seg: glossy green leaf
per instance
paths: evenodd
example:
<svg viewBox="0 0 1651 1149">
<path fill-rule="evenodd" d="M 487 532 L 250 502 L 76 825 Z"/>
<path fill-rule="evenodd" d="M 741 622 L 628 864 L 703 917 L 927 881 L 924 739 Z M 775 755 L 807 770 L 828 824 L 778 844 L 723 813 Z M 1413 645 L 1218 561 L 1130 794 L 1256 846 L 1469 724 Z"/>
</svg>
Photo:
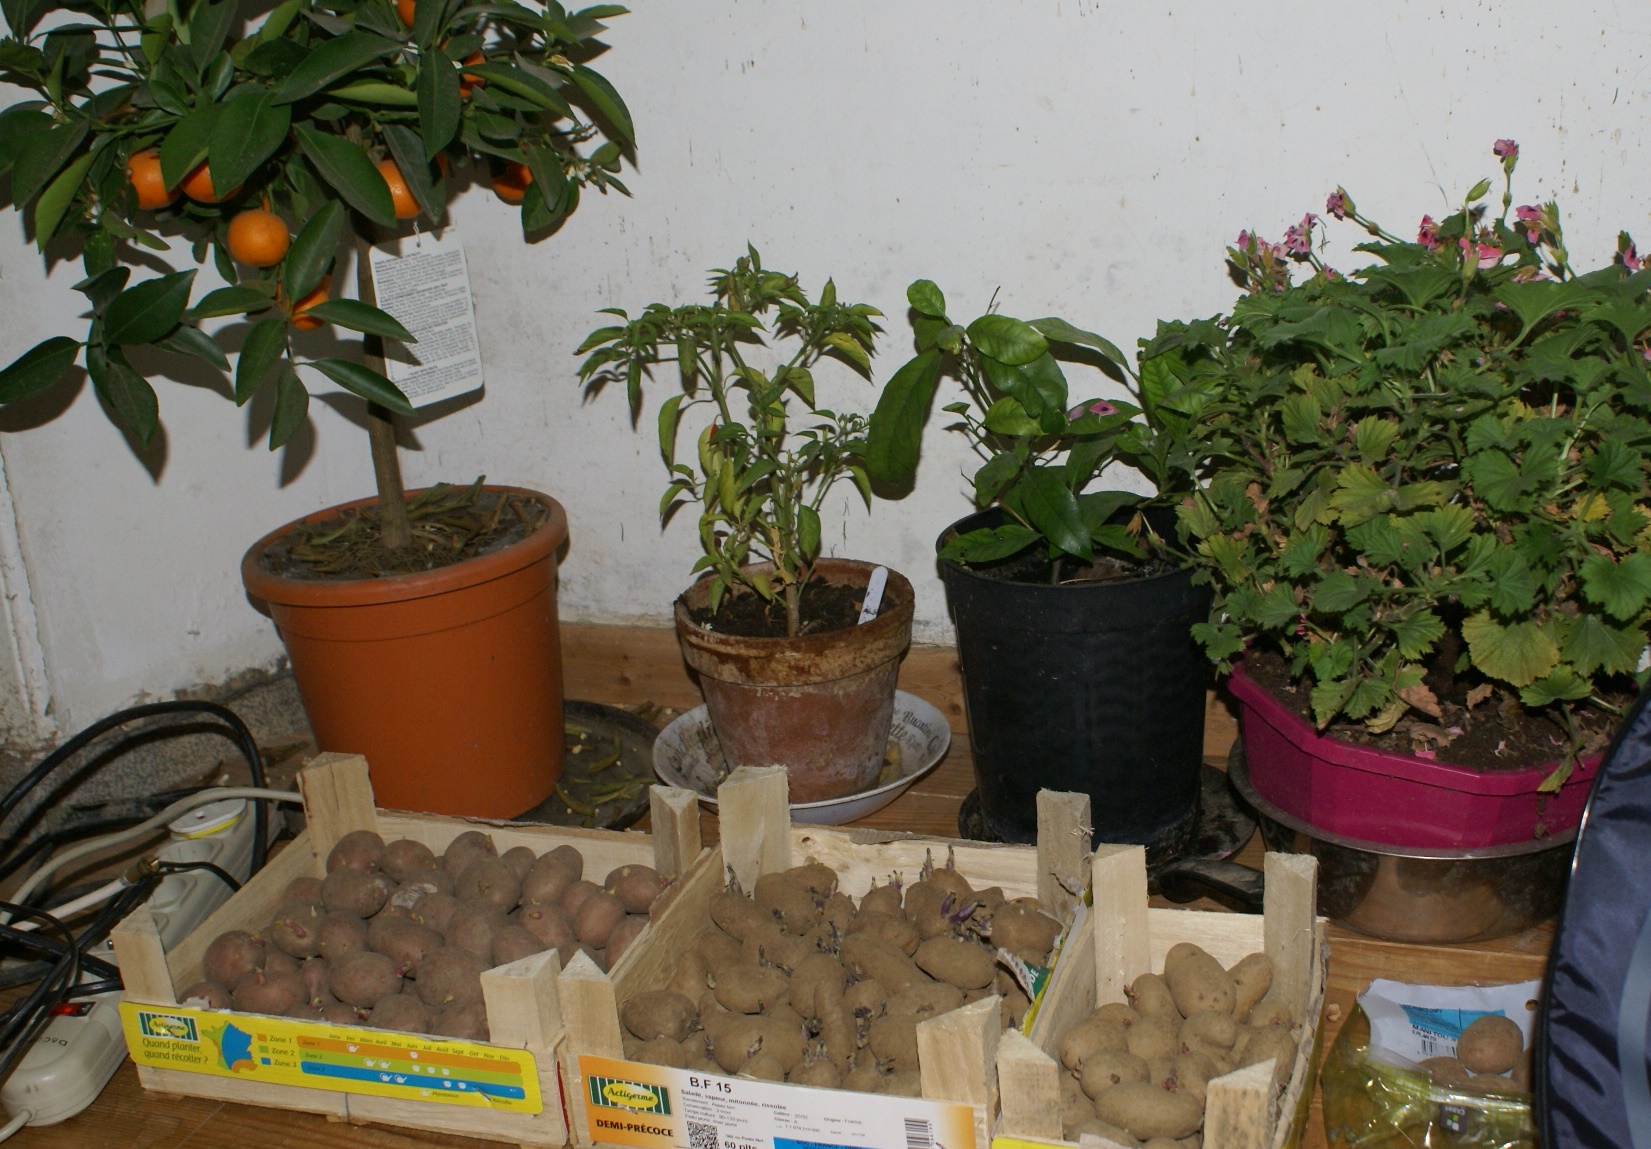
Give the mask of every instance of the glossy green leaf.
<svg viewBox="0 0 1651 1149">
<path fill-rule="evenodd" d="M 481 77 L 493 86 L 521 97 L 543 109 L 566 118 L 572 118 L 573 112 L 566 99 L 546 82 L 524 69 L 503 64 L 488 63 L 464 66 L 465 74 Z"/>
<path fill-rule="evenodd" d="M 101 314 L 126 285 L 130 277 L 131 268 L 124 266 L 116 266 L 96 275 L 89 277 L 74 285 L 74 290 L 79 291 L 87 297 L 95 314 Z"/>
<path fill-rule="evenodd" d="M 1086 346 L 1099 351 L 1116 365 L 1127 369 L 1131 363 L 1112 342 L 1097 334 L 1077 327 L 1058 317 L 1048 317 L 1029 321 L 1029 325 L 1051 340 L 1072 345 Z"/>
<path fill-rule="evenodd" d="M 130 366 L 118 348 L 105 349 L 93 344 L 87 348 L 87 367 L 96 391 L 113 413 L 117 423 L 145 445 L 151 441 L 158 426 L 158 400 L 151 385 Z"/>
<path fill-rule="evenodd" d="M 673 467 L 675 463 L 675 448 L 680 408 L 687 396 L 679 394 L 671 396 L 662 404 L 657 419 L 658 437 L 661 455 L 667 467 Z"/>
<path fill-rule="evenodd" d="M 623 141 L 631 144 L 635 144 L 635 134 L 630 114 L 622 98 L 607 79 L 588 67 L 575 64 L 572 70 L 572 79 L 595 109 L 600 113 Z"/>
<path fill-rule="evenodd" d="M 939 376 L 940 352 L 934 348 L 922 352 L 900 368 L 886 385 L 870 418 L 865 456 L 867 469 L 873 478 L 889 482 L 907 482 L 913 476 L 918 461 L 922 434 Z"/>
<path fill-rule="evenodd" d="M 269 319 L 257 323 L 247 335 L 238 358 L 235 377 L 235 402 L 242 406 L 259 390 L 270 371 L 286 352 L 286 322 L 282 319 Z"/>
<path fill-rule="evenodd" d="M 216 289 L 205 296 L 189 311 L 188 317 L 193 320 L 261 311 L 273 305 L 273 298 L 269 293 L 245 286 L 234 286 Z"/>
<path fill-rule="evenodd" d="M 799 549 L 803 558 L 811 560 L 818 554 L 821 540 L 821 523 L 819 514 L 812 506 L 804 505 L 797 508 L 797 540 Z"/>
<path fill-rule="evenodd" d="M 399 43 L 371 33 L 352 31 L 317 43 L 302 63 L 290 73 L 273 96 L 276 103 L 291 103 L 320 92 L 342 77 L 401 49 Z"/>
<path fill-rule="evenodd" d="M 401 171 L 404 179 L 427 220 L 438 223 L 444 218 L 447 199 L 445 182 L 432 174 L 423 139 L 413 128 L 402 124 L 384 124 L 383 131 L 393 157 Z"/>
<path fill-rule="evenodd" d="M 416 87 L 417 104 L 426 160 L 431 160 L 453 140 L 459 129 L 462 113 L 459 72 L 442 52 L 427 51 L 421 54 Z"/>
<path fill-rule="evenodd" d="M 330 89 L 326 94 L 331 98 L 378 107 L 416 107 L 418 103 L 417 96 L 409 89 L 382 80 L 361 80 Z"/>
<path fill-rule="evenodd" d="M 340 386 L 395 413 L 406 415 L 412 415 L 414 410 L 404 394 L 383 375 L 355 362 L 333 358 L 312 361 L 309 365 L 320 371 Z"/>
<path fill-rule="evenodd" d="M 196 271 L 192 269 L 148 280 L 127 288 L 108 305 L 104 320 L 105 339 L 110 346 L 152 343 L 168 334 L 181 320 L 187 305 Z"/>
<path fill-rule="evenodd" d="M 285 445 L 307 420 L 309 401 L 308 391 L 294 370 L 289 366 L 283 369 L 279 377 L 269 436 L 269 449 L 275 451 Z"/>
<path fill-rule="evenodd" d="M 1064 485 L 1057 471 L 1033 467 L 1016 487 L 1022 509 L 1033 528 L 1039 531 L 1053 547 L 1086 561 L 1092 558 L 1091 538 L 1083 523 L 1074 494 Z"/>
<path fill-rule="evenodd" d="M 25 105 L 14 105 L 0 113 L 0 174 L 10 170 L 24 144 L 34 136 L 51 129 L 56 123 L 48 113 Z"/>
<path fill-rule="evenodd" d="M 295 129 L 300 148 L 324 180 L 333 187 L 348 204 L 380 226 L 393 229 L 397 226 L 393 203 L 388 186 L 362 148 L 341 137 L 322 132 L 307 124 L 301 124 Z"/>
<path fill-rule="evenodd" d="M 256 86 L 248 86 L 233 94 L 226 102 L 211 131 L 208 146 L 209 168 L 214 189 L 239 188 L 279 148 L 286 138 L 291 122 L 291 107 L 272 102 L 267 90 Z"/>
<path fill-rule="evenodd" d="M 912 309 L 920 315 L 945 320 L 945 300 L 941 290 L 932 280 L 920 279 L 909 285 L 906 293 L 908 302 Z"/>
<path fill-rule="evenodd" d="M 30 398 L 51 388 L 67 373 L 77 360 L 81 343 L 68 337 L 56 336 L 39 343 L 18 357 L 0 371 L 0 404 L 9 404 Z"/>
<path fill-rule="evenodd" d="M 239 5 L 238 0 L 195 0 L 189 23 L 189 49 L 198 70 L 202 71 L 218 56 L 237 18 Z"/>
<path fill-rule="evenodd" d="M 19 208 L 29 206 L 67 164 L 85 140 L 89 129 L 88 121 L 76 120 L 29 136 L 19 149 L 11 170 L 11 202 Z"/>
<path fill-rule="evenodd" d="M 425 0 L 415 5 L 412 29 L 414 41 L 421 51 L 421 56 L 428 54 L 441 37 L 444 26 L 444 17 L 448 6 L 444 0 Z"/>
<path fill-rule="evenodd" d="M 1027 364 L 1038 358 L 1047 351 L 1047 342 L 1042 334 L 1025 322 L 998 314 L 988 314 L 977 319 L 967 327 L 968 337 L 980 352 L 1007 365 L 1016 366 Z"/>
<path fill-rule="evenodd" d="M 156 347 L 169 352 L 199 359 L 227 372 L 230 366 L 226 355 L 213 339 L 192 324 L 180 323 L 172 332 L 155 342 Z"/>
<path fill-rule="evenodd" d="M 315 318 L 360 332 L 409 343 L 417 343 L 416 338 L 395 318 L 379 308 L 354 299 L 333 299 L 310 307 L 306 313 Z"/>
<path fill-rule="evenodd" d="M 221 112 L 221 105 L 205 104 L 195 109 L 180 119 L 171 129 L 161 144 L 160 161 L 162 179 L 168 188 L 176 188 L 207 156 L 213 129 Z"/>
<path fill-rule="evenodd" d="M 997 528 L 974 531 L 949 538 L 939 550 L 939 557 L 944 560 L 976 565 L 994 562 L 1010 557 L 1023 551 L 1041 538 L 1037 532 L 1019 523 L 1009 523 Z"/>
<path fill-rule="evenodd" d="M 328 199 L 305 224 L 293 241 L 282 264 L 282 280 L 291 298 L 300 299 L 315 289 L 333 264 L 347 225 L 348 215 L 343 203 Z"/>
<path fill-rule="evenodd" d="M 36 201 L 34 212 L 35 238 L 38 249 L 44 250 L 46 244 L 57 232 L 67 216 L 95 157 L 90 153 L 80 157 L 63 169 Z"/>
</svg>

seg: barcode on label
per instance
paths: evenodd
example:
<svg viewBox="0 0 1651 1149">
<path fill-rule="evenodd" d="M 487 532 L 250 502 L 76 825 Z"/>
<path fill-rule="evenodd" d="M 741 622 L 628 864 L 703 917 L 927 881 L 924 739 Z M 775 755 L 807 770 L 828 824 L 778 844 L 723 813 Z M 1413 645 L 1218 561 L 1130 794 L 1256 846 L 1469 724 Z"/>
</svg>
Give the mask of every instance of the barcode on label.
<svg viewBox="0 0 1651 1149">
<path fill-rule="evenodd" d="M 907 1149 L 933 1149 L 933 1137 L 932 1122 L 925 1120 L 908 1118 L 904 1120 L 906 1145 Z"/>
<path fill-rule="evenodd" d="M 720 1143 L 720 1137 L 718 1127 L 714 1125 L 687 1121 L 691 1149 L 719 1149 Z"/>
</svg>

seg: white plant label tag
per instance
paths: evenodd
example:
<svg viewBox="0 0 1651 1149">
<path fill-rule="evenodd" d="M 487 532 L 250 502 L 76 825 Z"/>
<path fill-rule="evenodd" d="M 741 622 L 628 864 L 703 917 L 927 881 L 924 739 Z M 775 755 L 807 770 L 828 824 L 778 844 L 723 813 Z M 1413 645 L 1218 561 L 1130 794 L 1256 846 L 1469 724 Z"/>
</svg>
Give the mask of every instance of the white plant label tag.
<svg viewBox="0 0 1651 1149">
<path fill-rule="evenodd" d="M 422 232 L 371 247 L 370 265 L 378 307 L 393 316 L 418 339 L 413 345 L 385 340 L 385 372 L 417 408 L 480 389 L 484 380 L 466 260 L 458 229 L 449 225 L 438 235 Z"/>
</svg>

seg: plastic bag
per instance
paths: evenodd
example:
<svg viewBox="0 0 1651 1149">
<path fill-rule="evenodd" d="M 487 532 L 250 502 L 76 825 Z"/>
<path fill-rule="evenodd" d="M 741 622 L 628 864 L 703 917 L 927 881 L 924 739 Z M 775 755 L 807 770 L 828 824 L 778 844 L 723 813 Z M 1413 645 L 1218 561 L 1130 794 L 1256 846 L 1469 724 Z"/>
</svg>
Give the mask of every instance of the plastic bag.
<svg viewBox="0 0 1651 1149">
<path fill-rule="evenodd" d="M 1493 1094 L 1435 1086 L 1425 1071 L 1404 1069 L 1368 1058 L 1369 1020 L 1363 1009 L 1356 1006 L 1327 1054 L 1321 1074 L 1323 1113 L 1328 1143 L 1335 1149 L 1534 1149 L 1538 1145 L 1528 1094 Z"/>
</svg>

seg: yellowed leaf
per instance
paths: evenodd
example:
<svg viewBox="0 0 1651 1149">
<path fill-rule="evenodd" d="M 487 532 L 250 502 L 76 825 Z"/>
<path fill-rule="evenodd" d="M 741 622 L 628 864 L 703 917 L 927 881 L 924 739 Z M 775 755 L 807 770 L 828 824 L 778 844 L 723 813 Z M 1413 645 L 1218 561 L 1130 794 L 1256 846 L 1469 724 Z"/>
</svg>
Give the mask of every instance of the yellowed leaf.
<svg viewBox="0 0 1651 1149">
<path fill-rule="evenodd" d="M 1470 710 L 1490 697 L 1494 689 L 1491 684 L 1487 683 L 1471 688 L 1466 697 L 1466 705 Z"/>
<path fill-rule="evenodd" d="M 1398 689 L 1395 693 L 1412 707 L 1435 718 L 1441 717 L 1442 713 L 1436 696 L 1424 683 Z"/>
</svg>

